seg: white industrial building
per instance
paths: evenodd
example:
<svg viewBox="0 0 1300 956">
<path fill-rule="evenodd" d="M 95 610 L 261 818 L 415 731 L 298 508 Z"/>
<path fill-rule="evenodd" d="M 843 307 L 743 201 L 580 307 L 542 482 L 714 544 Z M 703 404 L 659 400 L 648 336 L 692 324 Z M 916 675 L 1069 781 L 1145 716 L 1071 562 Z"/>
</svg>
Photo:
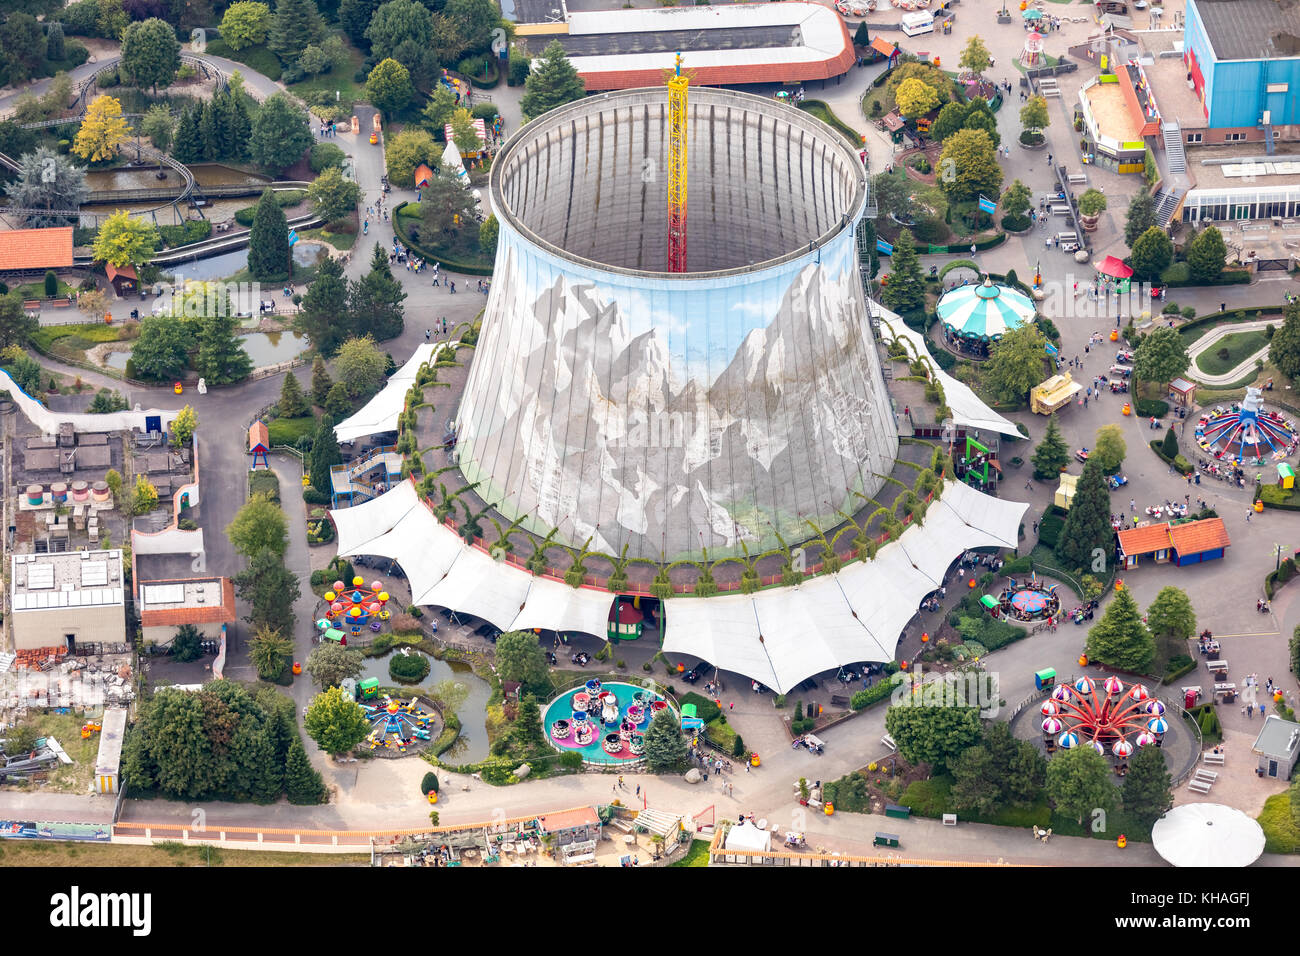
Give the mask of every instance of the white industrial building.
<svg viewBox="0 0 1300 956">
<path fill-rule="evenodd" d="M 119 549 L 39 554 L 17 554 L 12 557 L 10 612 L 16 650 L 47 648 L 64 648 L 74 654 L 79 643 L 126 643 L 126 632 L 122 553 Z"/>
</svg>

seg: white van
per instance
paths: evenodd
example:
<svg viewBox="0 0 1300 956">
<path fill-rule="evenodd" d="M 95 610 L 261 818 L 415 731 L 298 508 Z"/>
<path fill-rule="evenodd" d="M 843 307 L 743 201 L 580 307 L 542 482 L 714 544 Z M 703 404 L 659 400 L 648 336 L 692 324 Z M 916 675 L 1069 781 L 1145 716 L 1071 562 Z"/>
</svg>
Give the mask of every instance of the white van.
<svg viewBox="0 0 1300 956">
<path fill-rule="evenodd" d="M 934 32 L 934 18 L 931 12 L 925 11 L 918 11 L 902 15 L 901 26 L 903 34 L 911 37 Z"/>
</svg>

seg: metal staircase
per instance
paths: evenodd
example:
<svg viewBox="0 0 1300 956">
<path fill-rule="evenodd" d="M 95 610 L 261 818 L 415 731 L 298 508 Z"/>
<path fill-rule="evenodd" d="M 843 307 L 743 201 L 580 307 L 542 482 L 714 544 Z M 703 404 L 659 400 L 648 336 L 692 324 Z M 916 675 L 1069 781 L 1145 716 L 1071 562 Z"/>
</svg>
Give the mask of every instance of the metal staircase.
<svg viewBox="0 0 1300 956">
<path fill-rule="evenodd" d="M 1162 126 L 1162 134 L 1164 143 L 1167 171 L 1171 176 L 1182 175 L 1186 174 L 1186 160 L 1181 129 L 1177 122 L 1165 122 Z"/>
<path fill-rule="evenodd" d="M 1185 192 L 1182 188 L 1162 188 L 1154 198 L 1155 204 L 1155 217 L 1161 228 L 1167 227 L 1170 223 L 1173 214 Z"/>
</svg>

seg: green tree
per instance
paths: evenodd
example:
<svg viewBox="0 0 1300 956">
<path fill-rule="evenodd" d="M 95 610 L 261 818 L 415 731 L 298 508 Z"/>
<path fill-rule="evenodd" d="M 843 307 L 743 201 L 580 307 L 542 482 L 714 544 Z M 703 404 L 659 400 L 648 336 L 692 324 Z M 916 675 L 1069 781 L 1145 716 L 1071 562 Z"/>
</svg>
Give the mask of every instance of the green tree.
<svg viewBox="0 0 1300 956">
<path fill-rule="evenodd" d="M 316 214 L 328 222 L 334 222 L 355 211 L 361 195 L 360 187 L 355 181 L 345 178 L 339 168 L 328 168 L 318 175 L 308 188 L 308 197 Z"/>
<path fill-rule="evenodd" d="M 335 374 L 353 399 L 365 399 L 377 392 L 385 380 L 386 357 L 375 344 L 373 338 L 368 335 L 349 339 L 342 344 L 334 361 Z"/>
<path fill-rule="evenodd" d="M 1137 278 L 1146 281 L 1156 281 L 1172 261 L 1173 255 L 1172 240 L 1157 226 L 1153 226 L 1143 233 L 1132 246 L 1129 262 Z"/>
<path fill-rule="evenodd" d="M 414 188 L 414 169 L 422 163 L 431 165 L 436 170 L 441 152 L 428 132 L 421 129 L 406 129 L 385 140 L 385 158 L 386 170 L 393 187 Z"/>
<path fill-rule="evenodd" d="M 297 68 L 307 76 L 315 76 L 325 72 L 332 66 L 324 50 L 316 44 L 309 44 L 303 51 L 297 62 Z"/>
<path fill-rule="evenodd" d="M 983 745 L 977 745 L 965 750 L 950 763 L 953 780 L 952 795 L 955 809 L 972 810 L 981 815 L 992 813 L 1002 801 L 1002 788 L 992 769 L 992 761 L 988 751 Z"/>
<path fill-rule="evenodd" d="M 263 194 L 257 205 L 249 238 L 248 264 L 250 273 L 255 280 L 266 281 L 281 281 L 289 275 L 291 266 L 287 219 L 273 192 L 268 189 Z"/>
<path fill-rule="evenodd" d="M 175 379 L 184 372 L 188 364 L 188 352 L 191 342 L 184 322 L 170 317 L 147 316 L 141 321 L 140 332 L 132 352 L 131 361 L 136 376 L 145 380 L 164 381 Z"/>
<path fill-rule="evenodd" d="M 479 152 L 483 147 L 483 143 L 473 125 L 473 117 L 468 109 L 460 108 L 455 110 L 450 121 L 452 127 L 453 141 L 462 155 L 468 155 Z"/>
<path fill-rule="evenodd" d="M 685 764 L 687 753 L 686 747 L 677 718 L 671 710 L 665 709 L 655 715 L 646 731 L 644 739 L 647 768 L 654 773 L 670 773 L 679 771 Z"/>
<path fill-rule="evenodd" d="M 340 685 L 344 679 L 359 677 L 362 671 L 364 658 L 361 652 L 352 648 L 346 648 L 326 641 L 313 649 L 309 655 L 305 666 L 308 673 L 322 688 Z"/>
<path fill-rule="evenodd" d="M 979 35 L 972 35 L 967 42 L 960 57 L 958 66 L 980 77 L 989 66 L 991 61 L 990 52 L 982 39 Z"/>
<path fill-rule="evenodd" d="M 1186 642 L 1196 634 L 1196 614 L 1186 593 L 1179 588 L 1168 586 L 1161 589 L 1147 611 L 1147 625 L 1155 639 L 1162 645 L 1164 658 L 1168 659 L 1186 652 Z"/>
<path fill-rule="evenodd" d="M 1226 265 L 1227 249 L 1220 230 L 1213 226 L 1208 226 L 1191 241 L 1187 253 L 1187 261 L 1192 278 L 1201 283 L 1211 283 L 1218 279 Z"/>
<path fill-rule="evenodd" d="M 46 46 L 39 23 L 28 12 L 6 11 L 6 15 L 0 19 L 0 68 L 8 74 L 8 81 L 18 85 L 26 83 L 39 69 Z"/>
<path fill-rule="evenodd" d="M 1003 799 L 1014 806 L 1030 806 L 1040 798 L 1045 777 L 1046 763 L 1042 755 L 1032 743 L 1014 738 L 1006 721 L 990 721 L 983 728 L 982 746 L 988 751 L 994 776 L 1000 783 Z"/>
<path fill-rule="evenodd" d="M 935 89 L 918 79 L 907 79 L 900 84 L 895 94 L 895 100 L 902 116 L 911 119 L 925 115 L 939 106 L 939 96 Z"/>
<path fill-rule="evenodd" d="M 264 546 L 251 556 L 248 567 L 232 578 L 238 597 L 249 604 L 249 613 L 245 619 L 256 629 L 271 629 L 286 634 L 293 634 L 296 622 L 294 603 L 301 594 L 299 577 L 286 567 L 279 552 L 273 546 Z"/>
<path fill-rule="evenodd" d="M 905 222 L 913 219 L 913 186 L 904 174 L 879 173 L 872 178 L 871 185 L 872 195 L 876 198 L 879 218 L 886 219 L 892 215 Z"/>
<path fill-rule="evenodd" d="M 1097 458 L 1104 474 L 1110 475 L 1118 472 L 1126 455 L 1127 450 L 1122 431 L 1118 425 L 1111 424 L 1103 426 L 1097 431 L 1094 446 L 1091 451 L 1091 456 Z"/>
<path fill-rule="evenodd" d="M 312 370 L 311 389 L 312 403 L 317 406 L 323 406 L 327 394 L 333 384 L 326 367 L 324 359 L 318 354 L 313 361 Z"/>
<path fill-rule="evenodd" d="M 1081 746 L 1056 755 L 1047 765 L 1045 784 L 1047 795 L 1060 813 L 1076 819 L 1081 824 L 1094 809 L 1109 810 L 1114 804 L 1116 789 L 1110 780 L 1110 768 L 1106 759 L 1090 747 Z"/>
<path fill-rule="evenodd" d="M 250 662 L 255 666 L 259 679 L 275 682 L 283 675 L 286 665 L 286 657 L 293 653 L 293 642 L 279 631 L 268 626 L 259 629 L 248 642 Z"/>
<path fill-rule="evenodd" d="M 1017 178 L 1004 192 L 1001 199 L 1001 204 L 1004 215 L 1016 218 L 1024 218 L 1032 205 L 1032 194 L 1029 188 Z"/>
<path fill-rule="evenodd" d="M 364 33 L 370 44 L 371 62 L 379 62 L 390 59 L 406 68 L 410 74 L 409 79 L 424 87 L 433 86 L 437 76 L 438 60 L 434 21 L 429 8 L 413 0 L 390 0 L 376 9 Z"/>
<path fill-rule="evenodd" d="M 242 506 L 226 529 L 226 534 L 236 552 L 250 558 L 267 548 L 282 559 L 287 548 L 287 523 L 283 510 L 265 495 L 260 493 L 254 495 Z"/>
<path fill-rule="evenodd" d="M 378 341 L 400 336 L 404 327 L 404 308 L 402 304 L 407 296 L 400 283 L 393 277 L 386 254 L 381 246 L 376 241 L 369 271 L 361 280 L 349 283 L 349 308 L 352 316 L 365 317 L 366 327 Z"/>
<path fill-rule="evenodd" d="M 1155 658 L 1155 644 L 1150 632 L 1141 619 L 1140 611 L 1127 587 L 1117 589 L 1114 597 L 1102 618 L 1089 632 L 1086 646 L 1087 654 L 1092 661 L 1131 672 L 1143 673 Z"/>
<path fill-rule="evenodd" d="M 150 86 L 156 95 L 159 84 L 165 87 L 172 83 L 180 66 L 180 46 L 173 27 L 162 19 L 150 18 L 128 25 L 123 36 L 120 71 L 141 86 Z"/>
<path fill-rule="evenodd" d="M 450 120 L 456 108 L 455 95 L 442 84 L 438 84 L 434 90 L 422 112 L 422 123 L 435 136 L 443 134 L 445 126 Z"/>
<path fill-rule="evenodd" d="M 489 214 L 479 228 L 479 248 L 486 255 L 495 255 L 499 236 L 499 222 L 494 214 Z"/>
<path fill-rule="evenodd" d="M 353 409 L 353 404 L 346 387 L 342 382 L 335 382 L 327 394 L 323 406 L 324 411 L 331 417 L 342 420 L 350 415 Z"/>
<path fill-rule="evenodd" d="M 918 706 L 905 704 L 890 707 L 886 714 L 886 728 L 898 745 L 899 753 L 912 764 L 928 763 L 938 772 L 942 772 L 962 753 L 980 740 L 981 728 L 978 709 L 974 707 Z"/>
<path fill-rule="evenodd" d="M 366 93 L 371 102 L 384 113 L 391 116 L 400 112 L 409 104 L 414 94 L 410 73 L 406 67 L 392 58 L 387 58 L 378 63 L 368 76 L 366 83 Z"/>
<path fill-rule="evenodd" d="M 99 11 L 96 23 L 97 35 L 113 41 L 120 40 L 131 19 L 123 8 L 122 0 L 98 0 Z"/>
<path fill-rule="evenodd" d="M 995 195 L 1000 193 L 1004 174 L 997 161 L 995 147 L 987 132 L 979 129 L 962 129 L 949 136 L 944 142 L 938 168 L 940 181 L 946 194 L 953 201 L 975 200 L 980 194 Z"/>
<path fill-rule="evenodd" d="M 57 22 L 49 23 L 46 36 L 46 59 L 53 63 L 58 63 L 64 60 L 66 55 L 65 36 L 63 26 Z"/>
<path fill-rule="evenodd" d="M 899 313 L 903 313 L 925 307 L 925 287 L 919 260 L 916 254 L 914 239 L 910 230 L 903 229 L 895 242 L 890 264 L 889 280 L 882 293 L 882 299 L 887 307 Z"/>
<path fill-rule="evenodd" d="M 856 31 L 853 40 L 855 46 L 865 48 L 871 44 L 871 39 L 867 23 L 864 21 L 859 23 Z"/>
<path fill-rule="evenodd" d="M 1185 344 L 1176 330 L 1166 327 L 1155 328 L 1143 338 L 1135 351 L 1133 379 L 1164 384 L 1188 370 L 1190 361 Z"/>
<path fill-rule="evenodd" d="M 526 91 L 521 101 L 521 107 L 526 120 L 531 120 L 556 107 L 582 98 L 586 95 L 585 85 L 568 59 L 563 46 L 555 39 L 547 45 L 539 61 L 526 80 Z"/>
<path fill-rule="evenodd" d="M 1020 111 L 1019 117 L 1023 129 L 1033 132 L 1040 132 L 1049 126 L 1050 120 L 1046 99 L 1040 95 L 1035 95 L 1030 97 Z"/>
<path fill-rule="evenodd" d="M 86 198 L 85 170 L 46 147 L 42 146 L 21 156 L 20 169 L 13 181 L 4 186 L 10 205 L 32 211 L 23 213 L 6 213 L 18 219 L 23 228 L 38 228 L 73 225 L 77 221 L 75 217 L 67 215 L 65 211 L 78 209 Z"/>
<path fill-rule="evenodd" d="M 488 50 L 491 42 L 493 30 L 501 25 L 502 19 L 496 4 L 490 0 L 447 0 L 441 12 L 449 20 L 464 43 L 466 51 L 475 52 L 484 52 Z"/>
<path fill-rule="evenodd" d="M 295 374 L 291 371 L 285 375 L 278 403 L 278 412 L 280 417 L 287 418 L 296 418 L 306 415 L 310 410 L 300 384 Z"/>
<path fill-rule="evenodd" d="M 1139 748 L 1131 760 L 1122 787 L 1122 799 L 1125 812 L 1137 821 L 1143 829 L 1143 835 L 1148 835 L 1155 822 L 1173 806 L 1171 776 L 1168 771 L 1163 750 L 1153 746 Z"/>
<path fill-rule="evenodd" d="M 313 441 L 310 472 L 311 486 L 328 494 L 331 487 L 330 470 L 333 465 L 342 464 L 342 456 L 334 430 L 334 423 L 330 415 L 326 414 L 319 419 Z"/>
<path fill-rule="evenodd" d="M 205 704 L 204 695 L 163 687 L 142 703 L 135 726 L 124 742 L 122 771 L 123 783 L 127 786 L 144 790 L 157 790 L 172 798 L 195 799 L 213 792 L 224 779 L 226 773 L 213 749 L 221 744 L 206 733 Z"/>
<path fill-rule="evenodd" d="M 214 161 L 218 156 L 222 148 L 216 113 L 213 103 L 209 101 L 203 105 L 199 114 L 199 126 L 202 155 L 203 160 L 207 162 Z"/>
<path fill-rule="evenodd" d="M 173 155 L 180 162 L 190 164 L 201 162 L 203 154 L 203 141 L 200 126 L 201 107 L 187 107 L 182 109 L 175 136 Z"/>
<path fill-rule="evenodd" d="M 286 64 L 293 64 L 297 62 L 306 46 L 317 42 L 323 34 L 324 28 L 318 9 L 312 0 L 278 0 L 271 20 L 268 38 L 268 47 Z"/>
<path fill-rule="evenodd" d="M 266 42 L 271 26 L 271 12 L 267 4 L 248 0 L 239 0 L 228 7 L 221 21 L 219 30 L 221 38 L 236 52 Z"/>
<path fill-rule="evenodd" d="M 989 358 L 984 367 L 984 385 L 999 401 L 1011 403 L 1025 400 L 1030 389 L 1042 381 L 1046 344 L 1046 338 L 1034 323 L 1028 323 L 1005 333 L 991 348 Z"/>
<path fill-rule="evenodd" d="M 369 49 L 369 41 L 366 35 L 369 26 L 376 11 L 382 4 L 382 0 L 341 0 L 338 9 L 339 24 L 354 44 L 363 49 Z"/>
<path fill-rule="evenodd" d="M 170 147 L 175 128 L 175 122 L 169 109 L 163 104 L 153 104 L 141 120 L 140 131 L 149 138 L 153 146 L 160 151 L 165 151 Z"/>
<path fill-rule="evenodd" d="M 988 107 L 986 102 L 981 99 L 974 99 L 971 103 L 962 126 L 963 129 L 972 130 L 982 130 L 987 134 L 995 148 L 999 146 L 1001 139 L 997 129 L 997 122 L 995 116 Z"/>
<path fill-rule="evenodd" d="M 185 404 L 170 424 L 171 445 L 176 448 L 184 448 L 189 446 L 198 424 L 196 413 L 191 405 Z"/>
<path fill-rule="evenodd" d="M 235 333 L 236 319 L 232 313 L 208 315 L 199 321 L 199 350 L 194 366 L 197 372 L 210 384 L 225 384 L 240 381 L 247 377 L 252 370 L 252 362 Z"/>
<path fill-rule="evenodd" d="M 348 296 L 347 283 L 343 276 L 343 264 L 331 256 L 322 261 L 316 279 L 310 284 L 301 304 L 301 310 L 294 319 L 295 327 L 309 338 L 313 346 L 320 355 L 332 355 L 353 327 L 352 317 L 348 310 Z M 315 370 L 313 365 L 313 399 L 317 405 L 322 405 L 331 383 L 324 385 L 317 396 Z M 322 360 L 321 372 L 329 380 Z"/>
<path fill-rule="evenodd" d="M 519 681 L 527 690 L 545 692 L 550 686 L 547 659 L 536 634 L 529 631 L 511 631 L 501 635 L 496 642 L 496 656 L 497 670 L 502 680 Z"/>
<path fill-rule="evenodd" d="M 1130 202 L 1126 215 L 1125 228 L 1124 232 L 1125 242 L 1131 249 L 1138 239 L 1142 235 L 1152 228 L 1158 226 L 1155 213 L 1155 205 L 1152 196 L 1144 189 L 1137 194 Z"/>
<path fill-rule="evenodd" d="M 289 747 L 286 760 L 284 783 L 286 795 L 290 803 L 296 805 L 313 805 L 325 803 L 328 799 L 328 792 L 319 773 L 313 768 L 302 744 L 295 736 Z"/>
<path fill-rule="evenodd" d="M 249 154 L 253 160 L 277 174 L 297 162 L 312 144 L 313 138 L 307 113 L 282 91 L 270 97 L 263 104 L 252 124 Z M 310 0 L 289 0 L 289 2 L 310 4 Z"/>
<path fill-rule="evenodd" d="M 1114 532 L 1110 522 L 1110 498 L 1100 461 L 1092 457 L 1084 466 L 1056 547 L 1056 554 L 1066 569 L 1091 569 L 1098 558 L 1108 560 L 1111 555 Z"/>
<path fill-rule="evenodd" d="M 154 509 L 158 504 L 159 496 L 156 488 L 145 475 L 137 475 L 133 492 L 130 511 L 133 516 L 146 514 Z"/>
<path fill-rule="evenodd" d="M 196 660 L 202 655 L 201 644 L 202 636 L 194 624 L 184 624 L 177 629 L 170 646 L 172 657 L 179 662 L 188 662 Z"/>
<path fill-rule="evenodd" d="M 931 127 L 930 134 L 934 140 L 941 142 L 953 133 L 963 128 L 969 111 L 968 105 L 960 102 L 950 102 L 943 106 Z"/>
<path fill-rule="evenodd" d="M 343 754 L 351 750 L 369 735 L 370 726 L 360 706 L 354 701 L 344 696 L 338 687 L 331 687 L 317 695 L 309 707 L 305 719 L 305 730 L 323 751 L 335 756 Z"/>
<path fill-rule="evenodd" d="M 100 226 L 92 245 L 92 253 L 96 261 L 109 263 L 118 268 L 127 265 L 143 265 L 148 263 L 157 248 L 159 236 L 155 227 L 144 219 L 134 218 L 125 210 L 119 210 L 110 215 Z"/>
<path fill-rule="evenodd" d="M 1031 459 L 1034 469 L 1034 478 L 1039 479 L 1056 479 L 1069 462 L 1069 449 L 1061 435 L 1054 414 L 1049 417 L 1048 426 L 1043 438 L 1037 447 Z"/>
<path fill-rule="evenodd" d="M 909 79 L 918 79 L 934 89 L 938 96 L 940 106 L 949 102 L 952 98 L 952 80 L 939 68 L 927 63 L 915 61 L 901 64 L 891 71 L 889 80 L 886 88 L 897 97 L 897 92 L 900 86 Z"/>
<path fill-rule="evenodd" d="M 461 228 L 467 228 L 472 221 L 475 210 L 475 201 L 471 192 L 463 187 L 450 167 L 444 167 L 421 192 L 420 210 L 423 234 L 430 237 L 447 236 L 456 236 Z"/>
</svg>

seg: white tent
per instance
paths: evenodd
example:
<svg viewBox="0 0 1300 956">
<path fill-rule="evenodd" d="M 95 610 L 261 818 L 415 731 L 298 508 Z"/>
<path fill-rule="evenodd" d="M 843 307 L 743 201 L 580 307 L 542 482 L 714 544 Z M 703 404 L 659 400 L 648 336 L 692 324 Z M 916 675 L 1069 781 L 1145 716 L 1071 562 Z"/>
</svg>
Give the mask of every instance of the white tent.
<svg viewBox="0 0 1300 956">
<path fill-rule="evenodd" d="M 724 846 L 725 850 L 756 851 L 768 851 L 771 847 L 771 834 L 767 831 L 759 829 L 748 820 L 731 828 L 727 835 Z"/>
<path fill-rule="evenodd" d="M 1205 803 L 1191 803 L 1173 808 L 1156 822 L 1152 831 L 1152 843 L 1157 853 L 1175 867 L 1245 867 L 1255 862 L 1265 849 L 1265 835 L 1259 824 L 1242 811 L 1224 805 Z"/>
<path fill-rule="evenodd" d="M 330 514 L 337 531 L 337 553 L 341 556 L 375 553 L 366 549 L 369 543 L 387 534 L 414 508 L 421 507 L 413 481 L 407 480 L 400 483 L 382 495 L 350 508 L 331 510 Z"/>
<path fill-rule="evenodd" d="M 463 163 L 463 159 L 453 140 L 448 136 L 446 147 L 442 156 L 441 162 L 444 167 L 449 167 L 454 170 L 458 180 L 463 185 L 468 186 L 468 175 Z"/>
<path fill-rule="evenodd" d="M 1014 424 L 997 413 L 983 402 L 968 386 L 944 372 L 934 363 L 936 375 L 942 385 L 947 403 L 952 411 L 952 418 L 955 424 L 1021 437 Z M 888 328 L 892 334 L 909 341 L 916 354 L 930 356 L 926 338 L 922 335 L 907 327 L 901 317 L 872 300 L 869 307 L 873 315 L 879 315 L 882 324 Z"/>
<path fill-rule="evenodd" d="M 556 631 L 577 631 L 606 638 L 611 608 L 615 595 L 609 591 L 586 588 L 573 588 L 565 583 L 548 578 L 529 575 L 531 582 L 524 605 L 512 624 L 513 630 L 525 630 L 537 628 Z M 513 574 L 528 574 L 517 568 L 506 566 Z"/>
<path fill-rule="evenodd" d="M 404 407 L 406 393 L 414 383 L 421 365 L 430 360 L 438 344 L 423 344 L 418 346 L 410 359 L 391 376 L 384 388 L 357 412 L 334 427 L 339 442 L 351 442 L 368 435 L 397 430 L 399 417 Z"/>
</svg>

